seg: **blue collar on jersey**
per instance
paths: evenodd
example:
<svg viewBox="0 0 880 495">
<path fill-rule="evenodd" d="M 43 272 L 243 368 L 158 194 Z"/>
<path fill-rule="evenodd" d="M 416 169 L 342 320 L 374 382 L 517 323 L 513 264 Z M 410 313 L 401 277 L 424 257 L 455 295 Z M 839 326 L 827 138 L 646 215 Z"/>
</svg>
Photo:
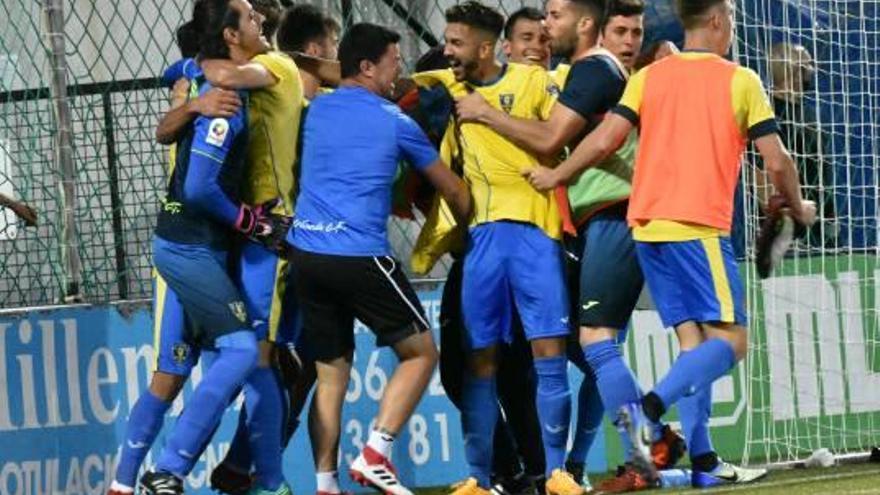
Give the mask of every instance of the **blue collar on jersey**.
<svg viewBox="0 0 880 495">
<path fill-rule="evenodd" d="M 493 85 L 500 81 L 506 74 L 508 68 L 508 64 L 506 62 L 502 67 L 500 72 L 495 78 L 488 81 L 481 82 L 477 81 L 472 81 L 468 80 L 466 84 L 477 87 L 484 87 Z"/>
</svg>

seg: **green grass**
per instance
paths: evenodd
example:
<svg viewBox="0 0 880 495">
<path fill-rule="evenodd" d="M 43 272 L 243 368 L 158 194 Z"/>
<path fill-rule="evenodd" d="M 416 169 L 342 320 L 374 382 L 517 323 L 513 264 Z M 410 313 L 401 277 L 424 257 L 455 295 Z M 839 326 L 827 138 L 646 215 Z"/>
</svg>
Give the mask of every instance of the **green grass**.
<svg viewBox="0 0 880 495">
<path fill-rule="evenodd" d="M 659 495 L 690 494 L 754 493 L 760 495 L 863 495 L 875 494 L 880 495 L 880 464 L 858 464 L 825 469 L 795 469 L 771 472 L 764 480 L 750 485 L 735 485 L 709 490 L 684 489 L 654 490 L 647 493 L 655 493 Z M 438 495 L 451 493 L 447 488 L 416 490 L 416 495 Z M 590 478 L 594 483 L 601 480 L 604 476 L 595 476 Z"/>
</svg>

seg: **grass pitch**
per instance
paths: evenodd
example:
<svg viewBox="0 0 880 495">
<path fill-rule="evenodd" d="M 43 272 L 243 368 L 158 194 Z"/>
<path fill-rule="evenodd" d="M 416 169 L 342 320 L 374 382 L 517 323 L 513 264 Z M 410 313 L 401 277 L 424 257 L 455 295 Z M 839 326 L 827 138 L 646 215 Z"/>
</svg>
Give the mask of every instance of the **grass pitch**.
<svg viewBox="0 0 880 495">
<path fill-rule="evenodd" d="M 761 481 L 750 485 L 734 485 L 708 490 L 684 489 L 654 490 L 645 492 L 659 495 L 692 494 L 752 493 L 760 495 L 880 495 L 880 464 L 858 464 L 822 469 L 796 469 L 773 471 Z M 451 493 L 447 488 L 435 488 L 416 491 L 417 495 L 438 495 Z M 605 477 L 603 476 L 591 476 L 591 481 L 596 483 Z"/>
</svg>

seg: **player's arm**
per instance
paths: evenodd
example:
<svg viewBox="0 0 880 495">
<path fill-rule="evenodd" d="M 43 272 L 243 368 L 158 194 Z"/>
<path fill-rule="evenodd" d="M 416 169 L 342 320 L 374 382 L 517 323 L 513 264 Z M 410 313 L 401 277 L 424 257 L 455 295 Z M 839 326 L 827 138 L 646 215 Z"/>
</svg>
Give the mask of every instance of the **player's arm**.
<svg viewBox="0 0 880 495">
<path fill-rule="evenodd" d="M 459 224 L 466 225 L 469 221 L 472 208 L 472 199 L 468 188 L 462 179 L 451 170 L 449 166 L 439 159 L 422 170 L 422 172 L 428 180 L 449 205 Z"/>
<path fill-rule="evenodd" d="M 229 118 L 236 114 L 241 106 L 241 101 L 236 92 L 220 88 L 213 88 L 196 98 L 188 100 L 184 103 L 173 108 L 164 115 L 157 126 L 156 133 L 157 142 L 165 145 L 174 143 L 187 125 L 200 115 L 217 118 Z"/>
<path fill-rule="evenodd" d="M 299 69 L 309 73 L 319 79 L 324 86 L 337 87 L 341 79 L 341 66 L 338 61 L 319 57 L 315 57 L 299 52 L 285 52 L 290 54 Z"/>
<path fill-rule="evenodd" d="M 265 65 L 256 59 L 244 64 L 239 64 L 227 59 L 211 59 L 200 62 L 206 78 L 214 85 L 226 88 L 243 89 L 259 89 L 273 86 L 278 83 L 280 79 Z"/>
<path fill-rule="evenodd" d="M 440 159 L 437 151 L 423 131 L 411 118 L 400 112 L 397 116 L 397 144 L 402 156 L 417 170 L 421 172 L 449 204 L 457 220 L 464 225 L 468 222 L 471 211 L 471 199 L 469 191 L 462 179 L 452 172 L 448 165 Z"/>
<path fill-rule="evenodd" d="M 492 107 L 478 92 L 474 92 L 456 101 L 456 110 L 459 120 L 483 123 L 531 153 L 544 156 L 556 154 L 584 128 L 587 121 L 576 112 L 558 103 L 554 105 L 547 120 L 534 120 L 514 117 L 499 109 Z"/>
<path fill-rule="evenodd" d="M 758 75 L 751 70 L 740 68 L 734 77 L 735 104 L 744 114 L 743 126 L 747 131 L 747 135 L 754 143 L 764 162 L 764 166 L 771 183 L 784 198 L 794 218 L 804 225 L 811 225 L 816 220 L 816 205 L 811 201 L 804 201 L 801 193 L 798 173 L 793 159 L 780 138 L 778 132 L 778 125 Z"/>
<path fill-rule="evenodd" d="M 588 168 L 597 164 L 614 152 L 618 150 L 634 126 L 629 120 L 617 114 L 609 114 L 596 129 L 595 129 L 583 140 L 579 144 L 567 159 L 555 168 L 539 167 L 525 171 L 523 175 L 527 177 L 532 186 L 540 191 L 545 191 L 570 182 Z"/>
<path fill-rule="evenodd" d="M 806 201 L 802 198 L 798 173 L 793 159 L 776 133 L 772 133 L 754 140 L 755 145 L 762 157 L 770 181 L 779 193 L 783 195 L 792 212 L 793 217 L 805 225 L 810 225 L 816 221 L 816 205 L 811 201 Z"/>
</svg>

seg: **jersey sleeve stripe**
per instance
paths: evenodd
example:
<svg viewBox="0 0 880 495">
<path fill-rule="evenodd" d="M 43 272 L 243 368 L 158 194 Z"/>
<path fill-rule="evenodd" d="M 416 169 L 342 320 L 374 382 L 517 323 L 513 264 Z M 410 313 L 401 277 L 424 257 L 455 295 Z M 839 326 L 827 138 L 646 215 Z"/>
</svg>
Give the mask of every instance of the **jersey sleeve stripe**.
<svg viewBox="0 0 880 495">
<path fill-rule="evenodd" d="M 748 129 L 748 136 L 750 140 L 755 140 L 770 134 L 779 133 L 779 127 L 775 118 L 769 118 L 755 124 Z"/>
<path fill-rule="evenodd" d="M 191 153 L 200 155 L 210 159 L 218 163 L 222 164 L 224 163 L 224 159 L 208 152 L 198 149 L 192 147 Z"/>
<path fill-rule="evenodd" d="M 637 113 L 625 105 L 619 104 L 611 110 L 614 113 L 623 117 L 629 121 L 635 126 L 639 126 L 639 117 Z"/>
</svg>

